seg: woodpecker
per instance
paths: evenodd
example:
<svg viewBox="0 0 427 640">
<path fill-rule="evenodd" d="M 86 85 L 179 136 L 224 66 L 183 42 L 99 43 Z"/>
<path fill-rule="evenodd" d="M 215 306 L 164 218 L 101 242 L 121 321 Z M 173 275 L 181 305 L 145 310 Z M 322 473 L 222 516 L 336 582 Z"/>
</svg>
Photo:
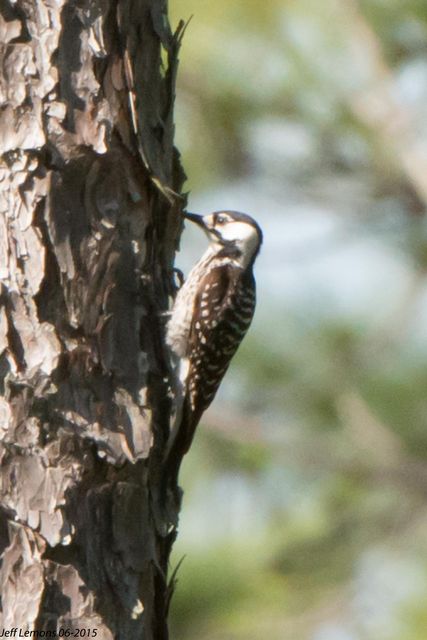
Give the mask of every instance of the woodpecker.
<svg viewBox="0 0 427 640">
<path fill-rule="evenodd" d="M 178 362 L 177 371 L 178 385 L 175 416 L 175 425 L 172 431 L 166 456 L 166 464 L 177 479 L 180 461 L 190 446 L 198 423 L 202 415 L 214 398 L 222 379 L 252 320 L 255 308 L 256 294 L 253 266 L 262 244 L 262 232 L 255 220 L 246 214 L 233 211 L 219 211 L 206 216 L 185 212 L 184 217 L 198 225 L 206 234 L 209 240 L 208 249 L 190 272 L 187 279 L 177 294 L 167 327 L 166 341 L 174 357 Z"/>
</svg>

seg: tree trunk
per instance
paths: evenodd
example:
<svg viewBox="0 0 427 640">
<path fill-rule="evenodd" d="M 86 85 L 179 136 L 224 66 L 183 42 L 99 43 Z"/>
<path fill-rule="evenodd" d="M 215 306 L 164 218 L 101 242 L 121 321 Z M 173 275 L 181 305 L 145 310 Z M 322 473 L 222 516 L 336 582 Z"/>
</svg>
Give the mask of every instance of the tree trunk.
<svg viewBox="0 0 427 640">
<path fill-rule="evenodd" d="M 173 142 L 173 108 L 177 55 L 183 28 L 172 34 L 168 25 L 166 0 L 4 0 L 0 2 L 0 152 L 2 156 L 0 167 L 0 394 L 1 516 L 0 539 L 2 548 L 0 628 L 45 632 L 44 637 L 60 636 L 155 640 L 167 638 L 168 560 L 176 532 L 177 513 L 166 513 L 160 493 L 160 462 L 169 431 L 170 407 L 167 359 L 163 341 L 164 315 L 173 286 L 173 260 L 180 229 L 180 192 L 184 178 Z"/>
</svg>

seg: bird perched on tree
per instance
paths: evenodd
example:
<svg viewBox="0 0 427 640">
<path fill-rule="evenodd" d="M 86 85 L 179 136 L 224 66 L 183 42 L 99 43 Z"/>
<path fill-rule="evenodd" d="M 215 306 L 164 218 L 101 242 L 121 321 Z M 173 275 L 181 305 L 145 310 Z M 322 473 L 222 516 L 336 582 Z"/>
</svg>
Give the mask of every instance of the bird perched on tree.
<svg viewBox="0 0 427 640">
<path fill-rule="evenodd" d="M 187 279 L 177 294 L 167 328 L 166 340 L 174 356 L 178 359 L 175 422 L 170 438 L 166 456 L 167 473 L 176 479 L 182 457 L 189 449 L 198 423 L 203 413 L 211 403 L 231 360 L 250 325 L 255 310 L 256 296 L 253 266 L 262 242 L 262 232 L 255 220 L 246 214 L 233 211 L 219 211 L 206 216 L 186 213 L 184 217 L 200 226 L 209 238 L 209 247 L 190 272 Z"/>
</svg>

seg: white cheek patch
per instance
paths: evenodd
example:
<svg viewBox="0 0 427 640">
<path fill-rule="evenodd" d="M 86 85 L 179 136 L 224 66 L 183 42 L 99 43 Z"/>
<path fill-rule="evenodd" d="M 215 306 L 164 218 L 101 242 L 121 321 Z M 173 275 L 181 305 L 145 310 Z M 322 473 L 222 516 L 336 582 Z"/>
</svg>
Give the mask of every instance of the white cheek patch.
<svg viewBox="0 0 427 640">
<path fill-rule="evenodd" d="M 258 246 L 259 242 L 258 234 L 255 228 L 251 225 L 241 222 L 231 222 L 226 225 L 221 232 L 222 237 L 226 240 L 234 241 L 242 252 L 245 258 L 245 264 L 249 262 Z"/>
</svg>

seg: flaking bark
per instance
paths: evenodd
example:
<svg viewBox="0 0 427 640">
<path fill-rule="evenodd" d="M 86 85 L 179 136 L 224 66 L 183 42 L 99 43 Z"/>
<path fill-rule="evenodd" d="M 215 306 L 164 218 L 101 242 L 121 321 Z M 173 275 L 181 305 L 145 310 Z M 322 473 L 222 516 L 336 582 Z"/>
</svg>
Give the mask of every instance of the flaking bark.
<svg viewBox="0 0 427 640">
<path fill-rule="evenodd" d="M 1 514 L 0 541 L 2 547 L 0 627 L 38 630 L 96 628 L 98 639 L 167 639 L 168 560 L 175 533 L 176 514 L 166 515 L 159 496 L 160 461 L 169 429 L 170 405 L 162 312 L 166 310 L 173 286 L 172 267 L 181 226 L 179 212 L 183 174 L 173 142 L 173 109 L 177 56 L 182 28 L 174 36 L 169 29 L 166 3 L 161 0 L 21 0 L 0 3 L 0 152 L 2 156 L 0 167 L 0 398 Z"/>
</svg>

